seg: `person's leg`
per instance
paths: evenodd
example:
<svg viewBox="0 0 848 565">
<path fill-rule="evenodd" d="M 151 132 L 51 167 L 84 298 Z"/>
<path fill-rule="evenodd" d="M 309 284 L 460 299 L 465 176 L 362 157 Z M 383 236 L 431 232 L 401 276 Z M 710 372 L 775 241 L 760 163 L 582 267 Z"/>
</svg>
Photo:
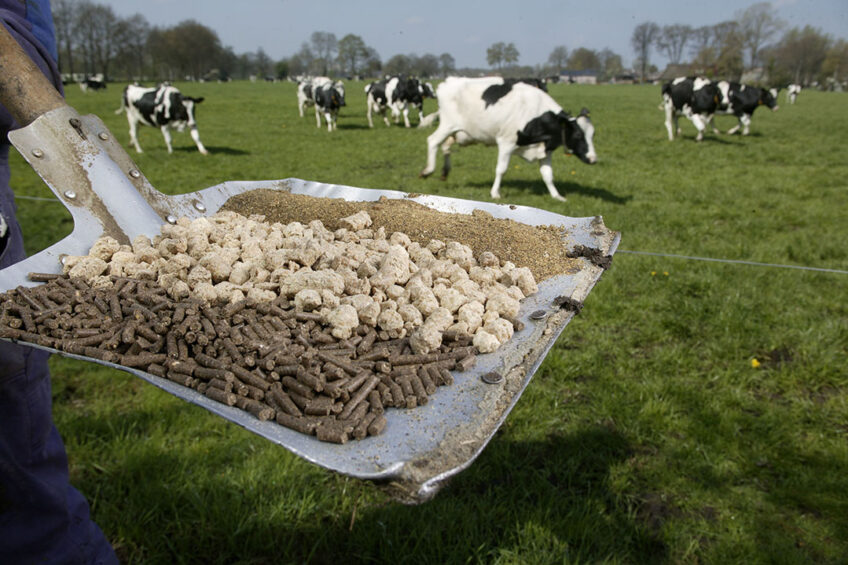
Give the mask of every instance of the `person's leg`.
<svg viewBox="0 0 848 565">
<path fill-rule="evenodd" d="M 0 563 L 118 563 L 114 551 L 102 532 L 91 520 L 87 501 L 69 482 L 68 463 L 63 443 L 52 419 L 51 385 L 46 352 L 0 340 Z M 5 133 L 15 127 L 6 110 L 0 107 L 0 212 L 6 226 L 0 245 L 0 270 L 26 258 L 21 229 L 16 217 L 16 206 L 11 188 L 8 158 L 10 148 Z M 54 64 L 45 60 L 26 30 L 4 22 L 18 41 L 49 78 L 59 77 Z"/>
</svg>

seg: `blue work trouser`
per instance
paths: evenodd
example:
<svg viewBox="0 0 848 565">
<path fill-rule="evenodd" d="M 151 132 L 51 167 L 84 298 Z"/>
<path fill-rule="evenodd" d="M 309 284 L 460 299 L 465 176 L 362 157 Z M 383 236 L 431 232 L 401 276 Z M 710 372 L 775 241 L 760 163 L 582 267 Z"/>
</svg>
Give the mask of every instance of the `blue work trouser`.
<svg viewBox="0 0 848 565">
<path fill-rule="evenodd" d="M 0 564 L 18 565 L 39 564 L 109 564 L 118 562 L 113 549 L 99 528 L 90 520 L 88 501 L 69 483 L 68 463 L 63 442 L 52 420 L 51 384 L 46 352 L 0 340 Z M 11 187 L 6 132 L 16 126 L 4 108 L 0 107 L 0 211 L 8 226 L 0 246 L 0 269 L 26 258 L 21 230 L 15 215 L 16 209 Z M 0 9 L 0 20 L 48 76 L 55 81 L 58 75 L 53 60 L 47 59 L 26 24 L 9 11 Z"/>
</svg>

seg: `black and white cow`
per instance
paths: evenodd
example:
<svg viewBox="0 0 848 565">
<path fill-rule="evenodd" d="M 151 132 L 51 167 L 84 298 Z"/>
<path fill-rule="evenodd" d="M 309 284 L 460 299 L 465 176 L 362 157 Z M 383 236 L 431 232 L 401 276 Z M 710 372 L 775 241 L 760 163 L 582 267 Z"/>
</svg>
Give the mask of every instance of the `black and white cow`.
<svg viewBox="0 0 848 565">
<path fill-rule="evenodd" d="M 714 114 L 731 114 L 736 116 L 739 123 L 726 133 L 735 134 L 741 127 L 743 135 L 748 135 L 752 115 L 758 106 L 763 105 L 777 111 L 777 89 L 768 90 L 729 81 L 714 82 L 704 77 L 680 77 L 662 86 L 663 105 L 666 117 L 665 123 L 670 140 L 674 140 L 675 131 L 679 136 L 680 130 L 677 120 L 680 113 L 692 121 L 698 131 L 696 140 L 701 141 L 708 125 L 716 133 L 720 133 L 713 123 Z"/>
<path fill-rule="evenodd" d="M 332 85 L 332 78 L 320 76 L 318 77 L 305 77 L 298 81 L 297 90 L 298 109 L 300 117 L 304 117 L 305 110 L 309 107 L 314 106 L 314 97 L 313 92 L 314 86 Z"/>
<path fill-rule="evenodd" d="M 79 82 L 80 89 L 84 92 L 91 90 L 95 91 L 104 90 L 107 88 L 105 80 L 103 74 L 98 73 L 97 75 L 88 76 L 83 80 Z"/>
<path fill-rule="evenodd" d="M 309 107 L 315 106 L 316 121 L 317 127 L 321 127 L 321 115 L 324 114 L 326 119 L 327 112 L 326 109 L 322 109 L 316 106 L 316 89 L 321 89 L 324 93 L 321 98 L 327 103 L 331 105 L 327 94 L 330 88 L 335 89 L 337 95 L 336 98 L 340 100 L 340 106 L 346 105 L 344 100 L 345 94 L 344 83 L 340 80 L 334 82 L 331 78 L 323 76 L 304 78 L 298 81 L 297 91 L 298 107 L 300 117 L 304 117 L 305 110 Z M 338 111 L 337 107 L 334 116 L 337 117 Z M 330 126 L 330 122 L 328 118 L 328 127 Z"/>
<path fill-rule="evenodd" d="M 746 85 L 730 81 L 718 81 L 718 88 L 722 95 L 722 100 L 728 100 L 727 104 L 722 104 L 718 113 L 736 115 L 738 122 L 736 126 L 727 131 L 728 134 L 733 134 L 742 129 L 742 135 L 748 135 L 752 116 L 755 110 L 760 106 L 765 106 L 773 111 L 777 111 L 779 107 L 777 103 L 778 89 L 765 89 Z M 719 133 L 718 129 L 713 125 L 714 132 Z"/>
<path fill-rule="evenodd" d="M 391 126 L 386 112 L 390 110 L 395 122 L 399 123 L 401 115 L 406 128 L 411 127 L 409 120 L 409 108 L 417 108 L 419 112 L 419 121 L 424 118 L 423 107 L 423 101 L 425 97 L 434 97 L 432 85 L 422 82 L 417 78 L 400 75 L 389 77 L 380 81 L 373 82 L 365 87 L 367 102 L 367 116 L 369 127 L 373 127 L 372 113 L 376 112 L 382 116 L 385 124 Z"/>
<path fill-rule="evenodd" d="M 321 116 L 323 115 L 327 125 L 328 131 L 334 131 L 337 127 L 337 121 L 339 110 L 341 107 L 346 105 L 344 87 L 340 80 L 335 83 L 326 84 L 313 87 L 313 95 L 315 106 L 317 126 L 321 128 Z"/>
<path fill-rule="evenodd" d="M 678 118 L 681 114 L 690 119 L 697 129 L 696 141 L 701 141 L 705 130 L 714 115 L 721 107 L 729 105 L 729 100 L 722 98 L 723 94 L 719 89 L 717 84 L 706 78 L 700 77 L 678 77 L 662 86 L 663 107 L 665 111 L 665 123 L 670 141 L 681 132 L 678 122 Z"/>
<path fill-rule="evenodd" d="M 565 112 L 550 95 L 533 86 L 518 82 L 506 81 L 499 77 L 468 78 L 450 77 L 437 87 L 440 125 L 428 138 L 427 163 L 420 176 L 426 177 L 434 172 L 436 165 L 436 152 L 440 145 L 444 155 L 443 180 L 450 171 L 450 147 L 455 143 L 462 145 L 482 143 L 499 147 L 495 179 L 491 189 L 491 198 L 500 198 L 500 186 L 503 175 L 507 170 L 510 158 L 515 153 L 529 161 L 539 161 L 541 176 L 552 197 L 559 200 L 565 200 L 554 186 L 551 162 L 554 151 L 562 145 L 566 153 L 573 153 L 585 163 L 592 164 L 598 161 L 593 144 L 594 127 L 585 108 L 575 118 Z"/>
<path fill-rule="evenodd" d="M 135 85 L 129 85 L 124 89 L 121 101 L 121 106 L 115 113 L 126 111 L 129 127 L 130 139 L 137 152 L 142 153 L 137 137 L 137 124 L 159 127 L 162 132 L 169 153 L 173 153 L 170 128 L 182 131 L 188 126 L 192 138 L 201 154 L 209 154 L 200 140 L 195 117 L 195 106 L 202 102 L 204 98 L 194 98 L 183 95 L 178 89 L 167 83 L 163 83 L 153 89 Z"/>
<path fill-rule="evenodd" d="M 795 104 L 797 97 L 800 93 L 802 88 L 800 84 L 794 83 L 788 85 L 787 90 L 787 97 L 790 104 Z"/>
</svg>

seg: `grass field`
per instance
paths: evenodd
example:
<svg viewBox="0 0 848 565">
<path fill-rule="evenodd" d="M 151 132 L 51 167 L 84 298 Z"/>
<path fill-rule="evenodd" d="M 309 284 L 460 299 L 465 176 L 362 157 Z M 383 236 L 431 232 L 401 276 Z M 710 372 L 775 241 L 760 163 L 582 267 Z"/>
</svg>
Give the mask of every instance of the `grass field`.
<svg viewBox="0 0 848 565">
<path fill-rule="evenodd" d="M 53 356 L 54 416 L 69 450 L 72 480 L 91 500 L 94 516 L 126 563 L 792 563 L 844 563 L 848 552 L 848 122 L 848 95 L 805 91 L 794 106 L 755 113 L 750 137 L 709 135 L 696 145 L 692 124 L 682 119 L 683 139 L 668 143 L 656 86 L 551 86 L 551 93 L 566 110 L 591 109 L 600 163 L 591 167 L 560 154 L 554 157 L 554 178 L 567 203 L 551 200 L 535 166 L 515 158 L 501 188 L 504 202 L 543 208 L 569 216 L 602 216 L 608 227 L 623 232 L 619 254 L 546 360 L 511 415 L 481 456 L 430 502 L 415 508 L 394 503 L 373 485 L 327 472 L 256 436 L 125 373 Z M 175 134 L 175 153 L 168 156 L 160 133 L 148 127 L 139 134 L 144 153 L 133 157 L 154 186 L 167 193 L 190 192 L 228 180 L 302 179 L 488 201 L 496 150 L 479 146 L 455 151 L 450 180 L 420 179 L 428 130 L 366 126 L 363 83 L 350 83 L 336 133 L 316 128 L 313 114 L 298 118 L 293 83 L 179 84 L 185 94 L 207 97 L 198 110 L 199 134 L 212 155 L 200 156 L 187 134 Z M 70 233 L 71 219 L 59 203 L 23 198 L 17 202 L 31 253 Z M 121 86 L 112 84 L 106 92 L 84 94 L 70 87 L 67 100 L 82 113 L 97 113 L 127 147 L 126 118 L 115 115 Z M 13 184 L 21 197 L 49 198 L 52 194 L 16 154 Z M 716 118 L 722 130 L 734 125 L 731 117 Z M 813 267 L 841 272 L 781 268 L 773 265 Z M 692 257 L 767 264 L 703 261 Z"/>
</svg>

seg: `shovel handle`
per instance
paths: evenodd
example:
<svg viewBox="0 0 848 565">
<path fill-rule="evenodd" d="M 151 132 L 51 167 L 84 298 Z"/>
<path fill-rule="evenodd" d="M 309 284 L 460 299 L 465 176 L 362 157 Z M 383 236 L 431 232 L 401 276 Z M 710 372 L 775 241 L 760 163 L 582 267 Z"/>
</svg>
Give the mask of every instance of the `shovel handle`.
<svg viewBox="0 0 848 565">
<path fill-rule="evenodd" d="M 15 119 L 20 127 L 25 127 L 47 112 L 66 105 L 63 98 L 12 36 L 4 25 L 0 24 L 0 102 Z"/>
</svg>

